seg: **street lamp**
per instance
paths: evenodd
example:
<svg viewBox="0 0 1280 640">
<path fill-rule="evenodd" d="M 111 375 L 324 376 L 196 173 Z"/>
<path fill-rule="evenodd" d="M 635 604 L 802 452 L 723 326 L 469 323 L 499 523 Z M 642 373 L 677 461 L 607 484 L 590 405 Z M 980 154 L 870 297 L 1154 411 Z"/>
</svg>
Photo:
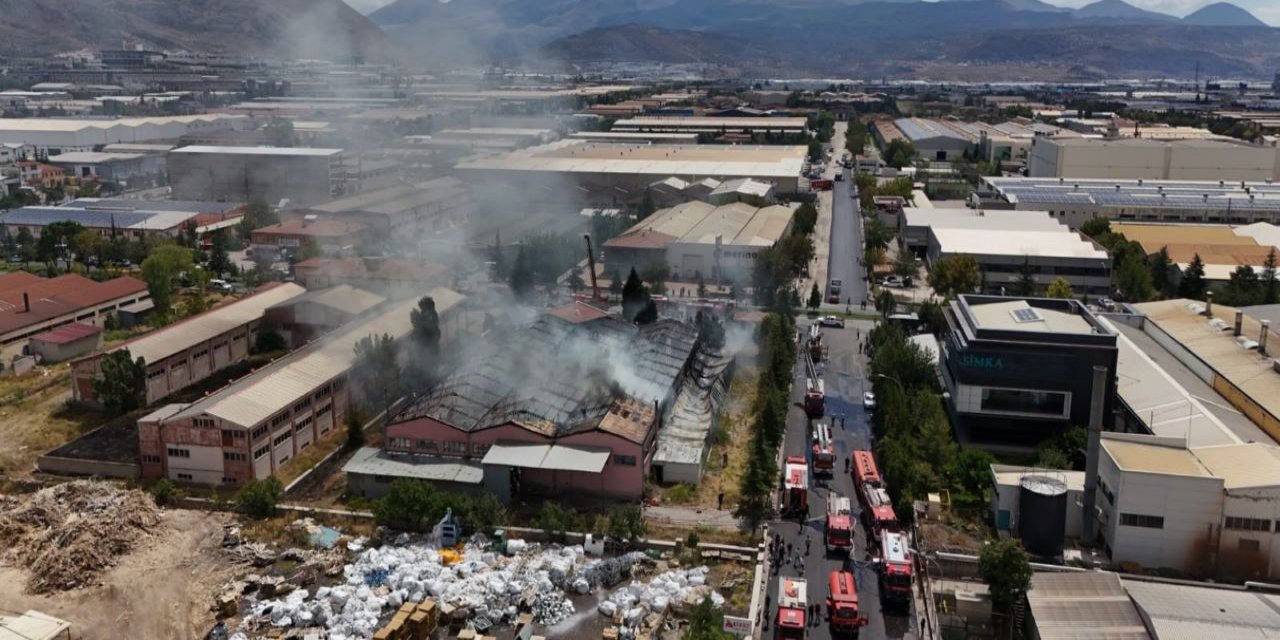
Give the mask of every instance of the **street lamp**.
<svg viewBox="0 0 1280 640">
<path fill-rule="evenodd" d="M 898 379 L 892 376 L 884 374 L 876 374 L 872 377 L 888 380 L 893 382 L 897 384 L 900 390 L 905 394 L 905 385 Z"/>
</svg>

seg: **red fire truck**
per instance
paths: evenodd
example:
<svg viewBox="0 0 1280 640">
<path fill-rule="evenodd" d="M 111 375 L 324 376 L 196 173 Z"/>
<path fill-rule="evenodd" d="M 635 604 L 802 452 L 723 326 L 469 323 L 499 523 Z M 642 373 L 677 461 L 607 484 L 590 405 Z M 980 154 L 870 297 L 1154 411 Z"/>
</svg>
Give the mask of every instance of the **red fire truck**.
<svg viewBox="0 0 1280 640">
<path fill-rule="evenodd" d="M 877 540 L 882 532 L 895 530 L 899 526 L 894 509 L 886 490 L 880 487 L 871 487 L 864 493 L 865 499 L 863 513 L 870 535 Z"/>
<path fill-rule="evenodd" d="M 804 638 L 807 627 L 807 616 L 808 612 L 807 597 L 807 586 L 804 579 L 791 577 L 780 577 L 778 587 L 778 611 L 775 629 L 775 638 L 798 639 Z"/>
<path fill-rule="evenodd" d="M 804 397 L 804 409 L 809 418 L 819 418 L 825 415 L 825 392 L 824 383 L 811 356 L 806 352 L 806 389 Z"/>
<path fill-rule="evenodd" d="M 831 636 L 836 637 L 857 638 L 861 626 L 868 624 L 868 619 L 860 614 L 855 578 L 853 573 L 846 571 L 831 571 L 829 578 L 829 595 L 826 603 L 829 617 Z"/>
<path fill-rule="evenodd" d="M 781 508 L 784 515 L 796 515 L 802 518 L 806 518 L 808 513 L 807 497 L 809 476 L 807 464 L 802 456 L 786 456 L 784 463 L 782 483 Z"/>
<path fill-rule="evenodd" d="M 812 461 L 815 476 L 820 475 L 828 477 L 833 476 L 836 460 L 835 448 L 831 432 L 831 424 L 819 422 L 814 424 L 812 440 Z"/>
<path fill-rule="evenodd" d="M 828 553 L 840 552 L 847 555 L 851 553 L 854 545 L 851 503 L 850 499 L 833 491 L 828 494 L 827 504 L 825 546 Z"/>
<path fill-rule="evenodd" d="M 913 562 L 906 533 L 891 531 L 882 531 L 880 535 L 882 561 L 879 574 L 881 596 L 888 603 L 899 603 L 910 602 L 912 595 Z"/>
<path fill-rule="evenodd" d="M 815 362 L 821 361 L 826 356 L 826 349 L 822 340 L 822 335 L 821 328 L 816 322 L 809 325 L 808 336 L 806 342 L 806 346 L 810 356 Z"/>
<path fill-rule="evenodd" d="M 872 452 L 864 450 L 856 450 L 852 453 L 853 467 L 853 480 L 858 491 L 862 492 L 864 486 L 880 487 L 884 485 L 879 472 Z"/>
</svg>

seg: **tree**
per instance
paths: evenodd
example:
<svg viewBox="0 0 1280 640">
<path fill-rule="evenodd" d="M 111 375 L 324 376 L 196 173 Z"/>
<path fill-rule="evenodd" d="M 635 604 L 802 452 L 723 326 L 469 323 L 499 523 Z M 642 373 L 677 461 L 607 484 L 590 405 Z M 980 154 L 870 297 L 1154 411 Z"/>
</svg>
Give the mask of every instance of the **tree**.
<svg viewBox="0 0 1280 640">
<path fill-rule="evenodd" d="M 891 141 L 886 145 L 882 155 L 886 164 L 895 168 L 901 168 L 910 164 L 916 155 L 916 151 L 911 142 L 903 138 L 899 138 Z"/>
<path fill-rule="evenodd" d="M 875 308 L 886 318 L 896 312 L 897 304 L 896 298 L 889 289 L 883 289 L 875 296 Z"/>
<path fill-rule="evenodd" d="M 660 295 L 665 292 L 665 283 L 670 277 L 670 268 L 665 261 L 657 261 L 646 265 L 639 275 L 642 281 L 648 284 L 648 290 L 653 294 Z"/>
<path fill-rule="evenodd" d="M 959 450 L 954 458 L 951 466 L 946 469 L 945 474 L 953 484 L 959 487 L 971 496 L 982 497 L 990 486 L 991 478 L 990 465 L 997 460 L 989 453 L 983 450 L 972 447 L 964 447 Z"/>
<path fill-rule="evenodd" d="M 1011 538 L 989 543 L 983 547 L 979 557 L 979 573 L 984 582 L 988 585 L 994 608 L 998 611 L 1007 612 L 1020 601 L 1031 586 L 1032 570 L 1030 564 L 1030 558 L 1019 540 Z"/>
<path fill-rule="evenodd" d="M 550 501 L 545 501 L 535 519 L 535 525 L 542 530 L 549 540 L 563 542 L 568 531 L 576 525 L 577 515 L 571 508 L 561 506 L 558 502 Z"/>
<path fill-rule="evenodd" d="M 239 509 L 246 514 L 253 518 L 262 519 L 275 515 L 277 505 L 284 492 L 283 484 L 273 475 L 261 480 L 256 479 L 251 480 L 236 493 L 235 500 Z"/>
<path fill-rule="evenodd" d="M 1073 291 L 1069 282 L 1060 276 L 1052 281 L 1046 290 L 1045 295 L 1050 298 L 1067 299 L 1073 297 Z"/>
<path fill-rule="evenodd" d="M 92 230 L 82 229 L 70 238 L 69 244 L 72 251 L 80 261 L 87 263 L 92 259 L 100 259 L 101 248 L 106 244 L 102 237 Z"/>
<path fill-rule="evenodd" d="M 198 228 L 194 219 L 190 219 L 181 226 L 181 233 L 179 237 L 179 243 L 187 248 L 196 249 L 198 245 Z"/>
<path fill-rule="evenodd" d="M 60 258 L 65 257 L 71 239 L 85 230 L 83 226 L 73 221 L 59 221 L 47 225 L 42 229 L 41 234 L 36 243 L 36 251 L 37 259 L 48 264 L 52 264 Z"/>
<path fill-rule="evenodd" d="M 237 226 L 237 231 L 241 238 L 247 241 L 253 230 L 279 223 L 279 217 L 271 206 L 261 198 L 253 198 L 246 204 L 245 213 L 241 221 Z"/>
<path fill-rule="evenodd" d="M 643 194 L 641 202 L 637 210 L 637 216 L 641 221 L 653 214 L 657 209 L 653 196 L 650 190 L 646 188 Z"/>
<path fill-rule="evenodd" d="M 867 248 L 873 248 L 886 249 L 894 236 L 893 230 L 882 222 L 877 218 L 872 218 L 866 222 L 864 229 L 864 243 Z"/>
<path fill-rule="evenodd" d="M 1262 286 L 1261 301 L 1262 304 L 1275 304 L 1280 301 L 1280 281 L 1277 280 L 1277 257 L 1275 247 L 1271 247 L 1263 264 L 1263 269 L 1261 275 Z"/>
<path fill-rule="evenodd" d="M 710 596 L 706 596 L 689 611 L 689 625 L 683 636 L 683 640 L 733 640 L 736 636 L 730 633 L 723 631 L 724 617 L 723 611 L 712 602 Z"/>
<path fill-rule="evenodd" d="M 812 285 L 806 305 L 807 308 L 814 310 L 819 309 L 822 303 L 822 295 L 817 283 L 815 281 Z"/>
<path fill-rule="evenodd" d="M 107 353 L 99 362 L 100 375 L 92 380 L 92 388 L 97 399 L 111 415 L 122 415 L 145 405 L 146 377 L 146 364 L 143 358 L 133 359 L 129 350 L 125 348 Z"/>
<path fill-rule="evenodd" d="M 1013 290 L 1013 294 L 1021 296 L 1032 296 L 1036 294 L 1037 286 L 1033 275 L 1034 271 L 1033 267 L 1029 264 L 1029 257 L 1024 256 L 1024 263 L 1018 268 L 1017 277 L 1014 283 Z"/>
<path fill-rule="evenodd" d="M 698 329 L 699 340 L 706 349 L 712 351 L 719 351 L 724 347 L 726 338 L 724 327 L 720 320 L 713 314 L 700 311 L 695 315 L 695 325 Z"/>
<path fill-rule="evenodd" d="M 413 378 L 412 383 L 415 389 L 433 385 L 439 370 L 441 331 L 439 315 L 432 297 L 427 296 L 420 299 L 416 308 L 410 312 L 412 330 L 410 334 L 410 345 L 414 351 L 408 365 Z"/>
<path fill-rule="evenodd" d="M 1148 300 L 1153 297 L 1154 291 L 1151 281 L 1151 271 L 1147 267 L 1140 255 L 1131 253 L 1123 256 L 1113 274 L 1113 280 L 1116 287 L 1121 293 L 1126 301 L 1137 302 Z"/>
<path fill-rule="evenodd" d="M 347 414 L 346 421 L 347 436 L 345 445 L 348 450 L 358 449 L 364 445 L 365 439 L 363 427 L 364 427 L 363 419 L 353 407 Z"/>
<path fill-rule="evenodd" d="M 1197 252 L 1192 261 L 1184 271 L 1178 286 L 1178 292 L 1181 297 L 1197 300 L 1202 300 L 1206 298 L 1207 285 L 1205 278 L 1204 262 Z"/>
<path fill-rule="evenodd" d="M 1236 307 L 1253 305 L 1258 303 L 1262 296 L 1261 285 L 1258 275 L 1250 265 L 1239 265 L 1230 275 L 1229 280 L 1219 299 L 1222 304 Z"/>
<path fill-rule="evenodd" d="M 622 304 L 624 317 L 630 320 L 634 320 L 636 315 L 650 302 L 649 294 L 633 266 L 622 288 Z"/>
<path fill-rule="evenodd" d="M 401 478 L 393 481 L 388 493 L 374 504 L 373 511 L 375 519 L 379 525 L 401 530 L 420 532 L 429 531 L 444 514 L 446 508 L 437 489 L 431 484 L 417 480 Z"/>
<path fill-rule="evenodd" d="M 1110 223 L 1109 219 L 1102 217 L 1095 217 L 1082 224 L 1080 228 L 1080 232 L 1089 237 L 1098 240 L 1103 236 L 1111 233 Z"/>
<path fill-rule="evenodd" d="M 314 239 L 306 238 L 299 246 L 292 256 L 292 263 L 305 261 L 313 258 L 322 257 L 323 253 L 319 246 Z"/>
<path fill-rule="evenodd" d="M 287 349 L 288 345 L 283 336 L 275 326 L 270 324 L 260 324 L 257 331 L 253 345 L 251 347 L 251 352 L 255 354 L 280 352 Z"/>
<path fill-rule="evenodd" d="M 1162 296 L 1168 297 L 1171 293 L 1170 271 L 1174 268 L 1166 245 L 1149 258 L 1152 287 Z"/>
<path fill-rule="evenodd" d="M 173 288 L 173 280 L 182 273 L 191 270 L 193 266 L 191 250 L 177 245 L 162 245 L 153 250 L 141 265 L 143 279 L 147 284 L 150 295 L 155 306 L 155 314 L 166 317 L 171 312 Z"/>
<path fill-rule="evenodd" d="M 911 250 L 903 250 L 898 252 L 894 262 L 894 274 L 903 278 L 914 278 L 917 274 L 919 266 L 919 262 L 915 255 Z"/>
<path fill-rule="evenodd" d="M 981 275 L 977 261 L 970 255 L 957 255 L 943 258 L 934 262 L 928 276 L 928 284 L 939 294 L 947 298 L 953 298 L 959 294 L 972 293 L 977 289 L 981 282 Z"/>
<path fill-rule="evenodd" d="M 807 235 L 812 233 L 815 229 L 818 216 L 818 212 L 815 206 L 810 203 L 803 203 L 796 211 L 793 217 L 793 233 L 800 235 Z"/>
<path fill-rule="evenodd" d="M 651 298 L 642 309 L 635 315 L 634 322 L 639 325 L 648 325 L 657 321 L 659 314 L 656 304 Z"/>
<path fill-rule="evenodd" d="M 531 261 L 525 246 L 521 245 L 517 250 L 516 258 L 508 278 L 508 284 L 516 298 L 520 300 L 527 300 L 532 293 L 534 285 Z"/>
<path fill-rule="evenodd" d="M 400 389 L 401 370 L 397 360 L 396 345 L 389 334 L 364 336 L 355 346 L 355 360 L 353 364 L 351 376 L 359 386 L 366 402 L 379 402 L 385 410 L 389 411 L 392 402 L 398 396 Z"/>
<path fill-rule="evenodd" d="M 228 240 L 225 229 L 216 229 L 211 236 L 212 250 L 208 264 L 210 271 L 220 278 L 231 271 L 233 269 L 233 265 L 228 254 L 227 247 Z"/>
<path fill-rule="evenodd" d="M 292 147 L 294 143 L 294 127 L 291 121 L 281 118 L 274 118 L 263 127 L 265 141 L 269 146 L 278 147 Z"/>
<path fill-rule="evenodd" d="M 615 508 L 609 517 L 608 535 L 618 541 L 633 544 L 637 542 L 647 534 L 647 527 L 640 506 L 632 504 Z"/>
</svg>

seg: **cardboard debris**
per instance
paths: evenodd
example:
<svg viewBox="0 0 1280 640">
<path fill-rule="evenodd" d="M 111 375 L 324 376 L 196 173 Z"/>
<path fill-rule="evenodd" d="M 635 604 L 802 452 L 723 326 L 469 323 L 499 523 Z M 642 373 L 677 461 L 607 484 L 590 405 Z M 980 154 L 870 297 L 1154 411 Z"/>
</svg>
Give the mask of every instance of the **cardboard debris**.
<svg viewBox="0 0 1280 640">
<path fill-rule="evenodd" d="M 26 586 L 31 593 L 45 593 L 95 584 L 99 573 L 116 564 L 118 557 L 128 553 L 160 523 L 160 512 L 151 497 L 143 491 L 120 489 L 109 483 L 90 481 L 75 481 L 46 488 L 28 496 L 0 497 L 0 543 L 4 549 L 3 559 L 6 564 L 27 570 L 29 574 Z"/>
</svg>

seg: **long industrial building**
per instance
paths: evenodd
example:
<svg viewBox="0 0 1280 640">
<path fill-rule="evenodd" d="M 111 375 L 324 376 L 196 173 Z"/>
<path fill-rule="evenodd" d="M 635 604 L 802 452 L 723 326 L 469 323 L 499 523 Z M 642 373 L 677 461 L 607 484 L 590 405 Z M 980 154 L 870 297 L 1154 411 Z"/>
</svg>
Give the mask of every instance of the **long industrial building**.
<svg viewBox="0 0 1280 640">
<path fill-rule="evenodd" d="M 59 206 L 29 206 L 0 214 L 0 227 L 11 237 L 15 237 L 24 229 L 38 239 L 44 227 L 57 222 L 74 222 L 103 236 L 139 240 L 147 236 L 160 236 L 177 237 L 187 224 L 194 222 L 200 235 L 218 228 L 233 226 L 243 217 L 244 207 L 240 202 L 200 202 L 104 198 L 80 198 Z"/>
<path fill-rule="evenodd" d="M 800 117 L 696 117 L 668 116 L 638 116 L 615 121 L 611 129 L 616 132 L 677 133 L 801 133 L 805 131 L 807 124 L 806 118 Z"/>
<path fill-rule="evenodd" d="M 331 220 L 361 224 L 388 240 L 410 240 L 455 228 L 465 223 L 472 216 L 473 206 L 471 187 L 456 178 L 444 177 L 420 183 L 399 185 L 359 193 L 304 207 L 287 209 L 281 213 L 282 220 Z"/>
<path fill-rule="evenodd" d="M 240 115 L 203 114 L 201 115 L 107 119 L 72 119 L 6 118 L 0 119 L 0 143 L 21 143 L 32 147 L 39 152 L 52 155 L 75 151 L 91 151 L 104 145 L 176 138 L 192 133 L 241 128 L 249 125 L 249 119 Z"/>
<path fill-rule="evenodd" d="M 1213 140 L 1186 140 L 1164 141 L 1141 138 L 1096 139 L 1090 138 L 1040 137 L 1034 139 L 1028 155 L 1027 175 L 1033 178 L 1183 180 L 1200 180 L 1251 181 L 1280 180 L 1280 148 L 1237 141 Z"/>
<path fill-rule="evenodd" d="M 1280 184 L 1264 180 L 1181 180 L 1177 181 L 1111 178 L 1092 179 L 990 177 L 984 179 L 984 190 L 1016 209 L 1047 211 L 1073 229 L 1098 216 L 1121 221 L 1184 223 L 1245 224 L 1257 222 L 1280 224 Z"/>
<path fill-rule="evenodd" d="M 23 353 L 30 338 L 56 328 L 75 323 L 103 326 L 107 315 L 122 307 L 149 299 L 150 295 L 145 283 L 132 277 L 125 276 L 102 282 L 96 282 L 76 274 L 66 274 L 48 280 L 22 270 L 0 274 L 0 348 L 3 360 L 0 367 L 8 367 L 13 359 Z"/>
<path fill-rule="evenodd" d="M 294 205 L 307 205 L 328 201 L 341 194 L 345 186 L 346 172 L 342 149 L 255 147 L 188 146 L 176 149 L 169 154 L 168 167 L 173 198 L 189 200 L 225 200 L 244 201 L 262 199 L 273 205 L 285 200 Z"/>
<path fill-rule="evenodd" d="M 605 268 L 623 276 L 633 268 L 639 271 L 659 263 L 668 264 L 673 279 L 746 282 L 750 278 L 759 252 L 774 246 L 789 232 L 797 206 L 778 205 L 759 207 L 740 202 L 718 206 L 697 200 L 659 211 L 604 244 Z"/>
<path fill-rule="evenodd" d="M 925 256 L 927 263 L 932 265 L 945 258 L 962 255 L 974 257 L 983 275 L 983 285 L 986 291 L 997 293 L 1009 292 L 1027 271 L 1039 291 L 1045 289 L 1058 277 L 1065 279 L 1076 293 L 1106 295 L 1111 287 L 1111 258 L 1105 250 L 1077 232 L 1060 225 L 1055 228 L 1029 228 L 1005 227 L 995 218 L 988 224 L 982 216 L 956 217 L 950 221 L 938 221 L 929 227 Z"/>
<path fill-rule="evenodd" d="M 533 194 L 548 176 L 566 176 L 575 181 L 588 199 L 608 203 L 640 196 L 650 183 L 673 176 L 693 182 L 706 178 L 750 178 L 771 184 L 780 193 L 797 193 L 800 189 L 801 173 L 808 149 L 802 146 L 623 144 L 615 144 L 571 139 L 515 151 L 506 154 L 468 159 L 458 163 L 458 169 L 473 175 L 479 180 L 522 181 Z"/>
<path fill-rule="evenodd" d="M 132 360 L 143 359 L 146 367 L 146 404 L 152 404 L 248 357 L 267 308 L 305 294 L 305 288 L 291 283 L 280 283 L 265 287 L 254 294 L 128 341 L 108 351 L 76 360 L 71 365 L 72 397 L 76 402 L 97 403 L 92 381 L 100 376 L 100 361 L 108 353 L 127 349 Z"/>
<path fill-rule="evenodd" d="M 166 404 L 138 421 L 142 477 L 221 486 L 239 486 L 250 480 L 266 478 L 316 442 L 340 430 L 355 395 L 349 373 L 355 359 L 355 344 L 371 335 L 388 335 L 397 340 L 411 332 L 410 312 L 418 306 L 417 298 L 386 306 L 190 404 Z M 441 320 L 442 338 L 450 341 L 465 329 L 465 315 L 460 312 L 461 294 L 439 288 L 431 293 Z"/>
</svg>

